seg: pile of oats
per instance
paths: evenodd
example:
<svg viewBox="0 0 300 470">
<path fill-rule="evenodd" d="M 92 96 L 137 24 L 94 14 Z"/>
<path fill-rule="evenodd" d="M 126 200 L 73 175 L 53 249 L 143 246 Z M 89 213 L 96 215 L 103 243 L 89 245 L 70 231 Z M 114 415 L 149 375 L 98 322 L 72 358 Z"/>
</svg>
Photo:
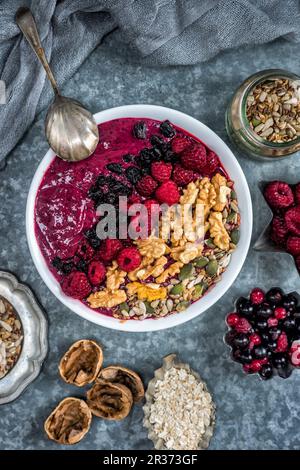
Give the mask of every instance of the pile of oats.
<svg viewBox="0 0 300 470">
<path fill-rule="evenodd" d="M 247 116 L 251 128 L 261 137 L 268 141 L 276 143 L 282 143 L 291 141 L 297 139 L 300 135 L 300 82 L 282 78 L 272 80 L 268 80 L 256 86 L 249 94 L 247 98 Z"/>
<path fill-rule="evenodd" d="M 163 379 L 156 382 L 155 390 L 150 411 L 149 421 L 153 427 L 155 434 L 164 441 L 165 448 L 172 450 L 197 450 L 208 428 L 211 424 L 214 413 L 214 407 L 211 396 L 205 387 L 204 382 L 199 382 L 192 373 L 183 368 L 179 368 L 172 366 L 164 375 Z"/>
<path fill-rule="evenodd" d="M 14 366 L 18 359 L 21 351 L 23 339 L 22 326 L 18 316 L 12 305 L 4 298 L 0 296 L 0 379 L 4 377 Z"/>
</svg>

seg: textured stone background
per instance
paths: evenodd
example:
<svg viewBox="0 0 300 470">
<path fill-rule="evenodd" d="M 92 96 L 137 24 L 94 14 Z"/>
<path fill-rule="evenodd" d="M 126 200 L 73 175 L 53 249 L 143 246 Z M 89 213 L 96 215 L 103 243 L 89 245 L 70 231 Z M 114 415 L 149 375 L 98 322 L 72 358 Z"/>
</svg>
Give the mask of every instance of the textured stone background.
<svg viewBox="0 0 300 470">
<path fill-rule="evenodd" d="M 256 378 L 243 375 L 241 368 L 230 361 L 228 351 L 222 340 L 225 329 L 224 318 L 236 296 L 247 292 L 255 285 L 266 286 L 279 285 L 288 290 L 299 289 L 299 277 L 288 257 L 276 254 L 260 254 L 251 250 L 244 267 L 234 285 L 214 307 L 191 322 L 166 331 L 140 334 L 127 334 L 97 327 L 78 317 L 58 302 L 42 282 L 29 256 L 25 232 L 25 205 L 30 182 L 37 166 L 47 149 L 43 128 L 44 115 L 41 115 L 10 156 L 6 167 L 0 174 L 0 269 L 11 271 L 32 287 L 47 312 L 49 320 L 49 354 L 39 377 L 16 402 L 0 407 L 0 449 L 56 449 L 57 445 L 47 440 L 43 431 L 44 420 L 57 402 L 67 395 L 80 396 L 81 390 L 66 385 L 59 379 L 57 367 L 61 355 L 73 341 L 83 337 L 95 338 L 104 345 L 106 363 L 120 362 L 139 371 L 146 384 L 161 363 L 161 358 L 168 353 L 177 352 L 183 361 L 187 361 L 207 382 L 217 406 L 217 425 L 210 449 L 299 449 L 299 437 L 300 373 L 295 372 L 289 380 L 276 379 L 265 383 Z M 245 77 L 260 69 L 282 67 L 300 74 L 299 47 L 282 40 L 264 46 L 230 51 L 200 66 L 167 68 L 147 68 L 138 64 L 127 49 L 118 43 L 118 37 L 109 38 L 89 58 L 63 89 L 64 94 L 80 99 L 94 112 L 124 104 L 147 103 L 169 106 L 194 116 L 209 126 L 227 142 L 224 126 L 224 115 L 227 104 L 234 90 Z M 111 423 L 94 419 L 90 433 L 75 449 L 152 449 L 142 424 L 143 412 L 138 405 L 126 420 L 120 423 Z M 284 161 L 273 163 L 263 163 L 249 160 L 234 149 L 249 182 L 254 204 L 254 241 L 263 227 L 266 214 L 256 185 L 259 179 L 294 178 L 300 167 L 299 155 Z"/>
</svg>

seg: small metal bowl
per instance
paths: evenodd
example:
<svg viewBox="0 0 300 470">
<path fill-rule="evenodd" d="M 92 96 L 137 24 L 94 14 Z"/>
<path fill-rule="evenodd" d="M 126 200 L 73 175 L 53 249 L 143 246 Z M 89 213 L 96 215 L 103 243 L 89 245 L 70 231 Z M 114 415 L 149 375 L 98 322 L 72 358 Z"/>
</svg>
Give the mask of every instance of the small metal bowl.
<svg viewBox="0 0 300 470">
<path fill-rule="evenodd" d="M 238 370 L 239 369 L 245 377 L 255 377 L 257 380 L 265 382 L 264 381 L 258 373 L 246 374 L 248 373 L 244 372 L 242 364 L 234 360 L 233 355 L 233 347 L 226 341 L 226 337 L 228 333 L 233 329 L 226 324 L 226 328 L 227 328 L 226 332 L 223 337 L 223 341 L 228 349 L 230 350 L 230 354 L 228 357 L 228 361 L 229 359 L 231 363 L 235 364 L 236 369 Z M 273 372 L 274 370 L 273 380 L 275 377 L 284 378 L 288 378 L 292 375 L 295 370 L 299 369 L 294 366 L 290 365 L 289 368 L 290 374 L 286 377 L 284 377 L 280 376 L 279 372 L 274 367 Z M 287 292 L 287 294 L 291 294 L 295 296 L 298 300 L 300 306 L 300 294 L 296 291 L 290 291 L 292 292 Z M 233 305 L 234 307 L 232 311 L 236 311 L 236 306 L 238 299 L 238 298 L 234 301 Z M 247 299 L 249 296 L 249 291 L 248 294 L 242 292 L 240 296 L 245 296 Z"/>
<path fill-rule="evenodd" d="M 31 290 L 26 286 L 19 283 L 15 276 L 7 272 L 0 271 L 0 295 L 9 301 L 16 311 L 22 324 L 24 338 L 21 353 L 14 367 L 0 381 L 0 405 L 11 402 L 20 396 L 20 395 L 31 382 L 36 379 L 39 374 L 48 350 L 47 327 L 47 320 L 42 310 L 38 304 Z"/>
</svg>

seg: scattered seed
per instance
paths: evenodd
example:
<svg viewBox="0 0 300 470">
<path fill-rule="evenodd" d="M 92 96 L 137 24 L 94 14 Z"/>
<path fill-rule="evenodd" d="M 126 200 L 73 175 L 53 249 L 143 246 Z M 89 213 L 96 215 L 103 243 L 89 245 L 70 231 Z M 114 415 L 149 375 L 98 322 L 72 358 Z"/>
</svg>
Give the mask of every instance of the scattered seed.
<svg viewBox="0 0 300 470">
<path fill-rule="evenodd" d="M 234 229 L 231 233 L 231 240 L 234 245 L 237 245 L 239 241 L 240 236 L 240 232 L 239 229 Z"/>
<path fill-rule="evenodd" d="M 182 281 L 186 279 L 190 278 L 193 272 L 193 264 L 191 263 L 189 263 L 185 265 L 181 268 L 179 275 L 179 279 Z"/>
<path fill-rule="evenodd" d="M 205 269 L 206 269 L 207 274 L 211 277 L 215 276 L 218 270 L 218 262 L 215 260 L 211 260 L 208 264 Z"/>
<path fill-rule="evenodd" d="M 178 284 L 174 286 L 171 291 L 170 290 L 171 295 L 178 295 L 182 294 L 183 290 L 183 286 L 182 284 Z"/>
<path fill-rule="evenodd" d="M 194 261 L 195 266 L 199 268 L 203 268 L 204 267 L 208 264 L 209 260 L 207 257 L 202 256 L 197 258 Z"/>
</svg>

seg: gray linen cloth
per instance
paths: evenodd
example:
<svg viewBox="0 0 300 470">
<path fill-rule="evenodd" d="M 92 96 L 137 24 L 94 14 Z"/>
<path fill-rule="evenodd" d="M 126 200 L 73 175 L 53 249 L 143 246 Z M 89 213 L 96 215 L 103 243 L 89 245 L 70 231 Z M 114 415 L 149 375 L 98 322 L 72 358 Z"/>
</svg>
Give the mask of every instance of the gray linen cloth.
<svg viewBox="0 0 300 470">
<path fill-rule="evenodd" d="M 28 5 L 34 14 L 46 53 L 58 82 L 60 86 L 72 75 L 94 48 L 100 44 L 106 35 L 118 29 L 123 40 L 143 63 L 147 65 L 157 66 L 193 64 L 207 60 L 224 50 L 246 44 L 258 44 L 273 40 L 281 35 L 292 41 L 300 41 L 300 0 L 59 0 L 0 0 L 0 79 L 6 83 L 6 104 L 0 104 L 0 161 L 9 153 L 33 121 L 36 115 L 50 102 L 52 91 L 46 80 L 44 71 L 14 22 L 14 14 L 20 6 Z"/>
</svg>

